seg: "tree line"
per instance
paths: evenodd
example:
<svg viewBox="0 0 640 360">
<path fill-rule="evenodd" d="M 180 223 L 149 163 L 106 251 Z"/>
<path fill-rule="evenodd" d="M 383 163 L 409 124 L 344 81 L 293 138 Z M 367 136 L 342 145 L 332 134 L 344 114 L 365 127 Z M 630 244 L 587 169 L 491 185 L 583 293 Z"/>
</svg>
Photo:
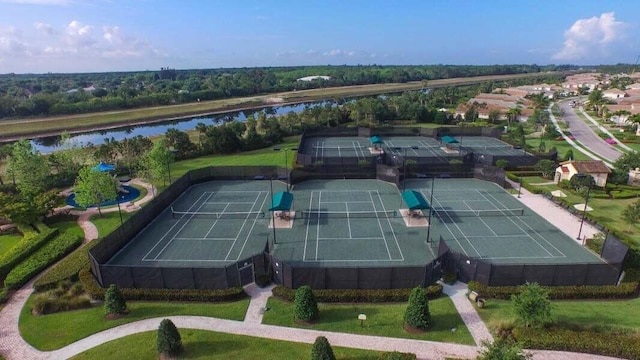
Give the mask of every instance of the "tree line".
<svg viewBox="0 0 640 360">
<path fill-rule="evenodd" d="M 277 92 L 339 86 L 385 83 L 392 83 L 461 77 L 526 73 L 542 73 L 570 69 L 570 66 L 504 65 L 476 66 L 433 65 L 417 66 L 373 66 L 330 66 L 184 70 L 163 68 L 159 71 L 70 74 L 10 74 L 0 75 L 0 119 L 7 118 L 72 114 L 136 108 L 194 102 Z M 297 81 L 297 79 L 311 75 L 330 75 L 330 80 Z"/>
</svg>

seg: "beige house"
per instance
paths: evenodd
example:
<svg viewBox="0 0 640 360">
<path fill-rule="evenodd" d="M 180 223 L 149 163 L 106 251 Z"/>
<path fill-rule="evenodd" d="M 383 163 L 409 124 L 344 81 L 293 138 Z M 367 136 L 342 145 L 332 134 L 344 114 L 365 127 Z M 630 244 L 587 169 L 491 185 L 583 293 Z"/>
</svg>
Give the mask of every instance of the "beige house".
<svg viewBox="0 0 640 360">
<path fill-rule="evenodd" d="M 586 160 L 582 161 L 568 160 L 570 161 L 561 162 L 555 173 L 555 182 L 558 183 L 562 180 L 569 180 L 578 173 L 587 174 L 593 177 L 597 186 L 602 187 L 606 186 L 608 175 L 611 171 L 601 160 Z"/>
</svg>

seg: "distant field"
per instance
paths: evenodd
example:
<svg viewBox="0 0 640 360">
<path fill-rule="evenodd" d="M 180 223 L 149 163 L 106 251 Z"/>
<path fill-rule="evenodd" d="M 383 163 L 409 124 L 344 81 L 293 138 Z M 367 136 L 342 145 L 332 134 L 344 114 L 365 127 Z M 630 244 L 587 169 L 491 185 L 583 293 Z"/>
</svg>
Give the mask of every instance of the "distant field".
<svg viewBox="0 0 640 360">
<path fill-rule="evenodd" d="M 305 90 L 229 99 L 138 109 L 85 114 L 11 120 L 0 121 L 0 140 L 6 141 L 29 135 L 51 135 L 63 132 L 76 132 L 94 129 L 106 129 L 119 126 L 163 121 L 177 118 L 267 106 L 267 98 L 280 97 L 286 103 L 312 102 L 337 97 L 350 97 L 415 90 L 423 87 L 422 82 L 410 82 L 408 83 L 377 84 Z M 502 75 L 433 80 L 428 82 L 428 88 L 469 84 L 487 81 L 497 81 L 537 76 L 541 73 Z"/>
</svg>

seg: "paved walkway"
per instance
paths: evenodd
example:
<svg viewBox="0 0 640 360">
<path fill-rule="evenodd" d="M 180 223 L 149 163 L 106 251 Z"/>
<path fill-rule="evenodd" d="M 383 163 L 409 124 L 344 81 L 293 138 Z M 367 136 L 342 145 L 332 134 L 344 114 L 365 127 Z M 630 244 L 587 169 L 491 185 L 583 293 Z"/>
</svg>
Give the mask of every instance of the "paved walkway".
<svg viewBox="0 0 640 360">
<path fill-rule="evenodd" d="M 522 187 L 520 196 L 518 200 L 541 216 L 546 220 L 558 228 L 567 235 L 582 245 L 584 238 L 589 238 L 600 231 L 586 221 L 583 224 L 581 235 L 581 239 L 577 240 L 579 230 L 580 226 L 581 218 L 573 215 L 563 208 L 550 200 L 539 194 L 534 194 Z M 519 189 L 521 185 L 507 178 L 505 180 L 510 183 L 514 189 Z"/>
<path fill-rule="evenodd" d="M 444 293 L 449 296 L 465 324 L 469 330 L 474 340 L 479 347 L 483 341 L 488 341 L 492 342 L 493 338 L 485 324 L 480 317 L 470 301 L 467 298 L 467 293 L 468 291 L 467 284 L 461 282 L 457 282 L 452 285 L 442 284 Z"/>
</svg>

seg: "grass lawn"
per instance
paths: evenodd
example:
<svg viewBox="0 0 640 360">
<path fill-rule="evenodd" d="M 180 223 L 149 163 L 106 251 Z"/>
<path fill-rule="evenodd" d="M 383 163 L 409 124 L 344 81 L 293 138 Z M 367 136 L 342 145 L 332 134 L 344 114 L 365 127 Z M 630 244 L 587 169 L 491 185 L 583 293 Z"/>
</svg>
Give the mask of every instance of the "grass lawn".
<svg viewBox="0 0 640 360">
<path fill-rule="evenodd" d="M 178 178 L 190 170 L 210 166 L 279 166 L 284 167 L 285 163 L 285 156 L 283 151 L 275 152 L 272 147 L 228 155 L 211 155 L 177 162 L 171 165 L 171 169 L 172 177 Z M 290 148 L 297 147 L 300 140 L 299 136 L 286 138 L 283 143 L 276 145 L 281 148 Z M 295 159 L 296 151 L 289 151 L 287 154 L 290 169 Z"/>
<path fill-rule="evenodd" d="M 233 359 L 252 359 L 271 360 L 294 359 L 310 359 L 312 345 L 308 344 L 258 338 L 246 336 L 189 329 L 179 329 L 185 351 L 179 358 L 184 359 L 218 359 L 222 360 Z M 157 332 L 153 331 L 133 335 L 106 343 L 71 358 L 75 360 L 105 359 L 107 354 L 109 358 L 120 359 L 127 359 L 154 360 L 159 358 L 156 349 Z M 374 360 L 379 358 L 380 353 L 375 351 L 335 347 L 331 346 L 337 359 L 352 360 Z"/>
<path fill-rule="evenodd" d="M 25 306 L 22 310 L 19 322 L 20 333 L 27 342 L 39 350 L 55 350 L 98 332 L 124 324 L 144 319 L 157 317 L 181 315 L 207 316 L 242 321 L 244 317 L 249 303 L 248 299 L 234 302 L 213 304 L 207 303 L 200 303 L 128 302 L 128 306 L 131 312 L 128 316 L 114 321 L 109 321 L 104 318 L 104 312 L 101 306 L 88 309 L 64 312 L 41 316 L 32 316 L 31 311 L 33 300 L 33 296 L 28 299 Z"/>
<path fill-rule="evenodd" d="M 552 301 L 553 307 L 552 312 L 553 320 L 561 325 L 577 325 L 592 328 L 596 327 L 605 331 L 608 329 L 628 329 L 635 330 L 640 328 L 640 298 L 630 300 L 592 301 Z M 488 299 L 484 308 L 478 310 L 479 315 L 491 330 L 495 330 L 496 325 L 517 319 L 512 310 L 511 302 L 506 300 L 498 300 Z"/>
<path fill-rule="evenodd" d="M 6 235 L 1 235 L 0 238 L 0 256 L 5 253 L 19 242 L 22 238 L 22 236 L 18 234 L 8 234 Z"/>
<path fill-rule="evenodd" d="M 47 225 L 50 227 L 59 229 L 59 233 L 69 233 L 75 235 L 79 237 L 84 238 L 84 233 L 76 221 L 61 221 L 57 222 Z"/>
<path fill-rule="evenodd" d="M 640 143 L 626 143 L 624 144 L 638 152 L 640 152 Z"/>
<path fill-rule="evenodd" d="M 316 323 L 310 326 L 298 325 L 293 320 L 293 304 L 271 297 L 268 302 L 269 311 L 264 314 L 263 323 L 273 325 L 348 333 L 377 336 L 414 339 L 467 344 L 475 343 L 450 299 L 446 297 L 442 297 L 428 302 L 433 326 L 424 334 L 411 334 L 403 331 L 403 318 L 407 303 L 389 304 L 319 304 L 320 318 Z M 367 314 L 367 320 L 362 328 L 357 318 L 360 313 Z M 456 331 L 450 331 L 453 327 Z"/>
<path fill-rule="evenodd" d="M 103 213 L 102 218 L 97 214 L 90 219 L 98 229 L 99 237 L 103 237 L 107 235 L 113 231 L 120 226 L 120 218 L 118 212 Z M 122 218 L 124 222 L 133 214 L 123 211 L 122 212 Z"/>
<path fill-rule="evenodd" d="M 574 160 L 592 160 L 590 158 L 563 140 L 562 141 L 550 140 L 543 140 L 545 144 L 547 150 L 553 148 L 551 147 L 556 147 L 558 154 L 559 159 L 564 159 L 565 156 L 568 150 L 573 150 Z M 526 140 L 526 144 L 536 150 L 538 149 L 540 143 L 540 139 L 532 138 Z"/>
</svg>

